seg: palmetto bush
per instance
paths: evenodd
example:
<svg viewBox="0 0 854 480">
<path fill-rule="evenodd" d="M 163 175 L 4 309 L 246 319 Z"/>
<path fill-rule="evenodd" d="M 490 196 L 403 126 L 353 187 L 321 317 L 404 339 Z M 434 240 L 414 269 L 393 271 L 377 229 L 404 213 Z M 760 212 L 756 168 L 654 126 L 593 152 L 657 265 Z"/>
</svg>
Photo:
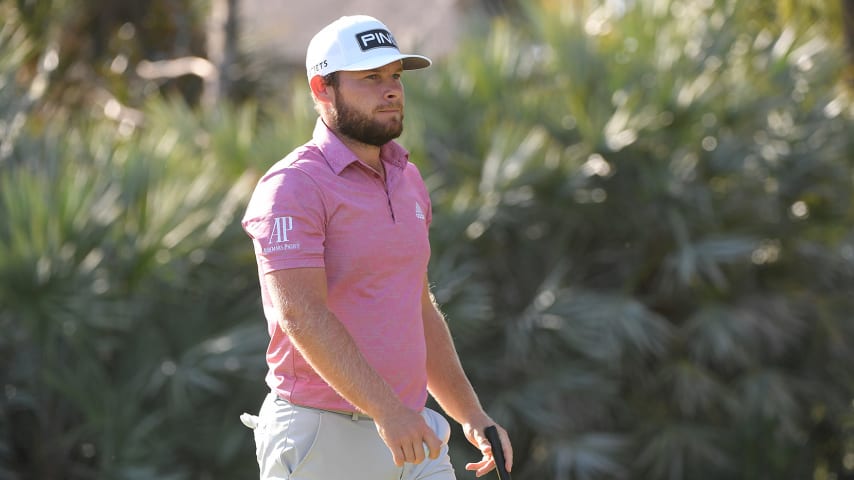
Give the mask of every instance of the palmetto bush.
<svg viewBox="0 0 854 480">
<path fill-rule="evenodd" d="M 852 443 L 854 264 L 852 101 L 837 83 L 842 57 L 838 42 L 820 25 L 759 21 L 766 3 L 646 0 L 584 10 L 553 1 L 527 7 L 524 22 L 495 19 L 431 70 L 406 75 L 409 108 L 404 142 L 426 176 L 434 202 L 432 278 L 469 374 L 491 414 L 509 429 L 515 443 L 516 479 L 674 479 L 847 478 L 854 469 Z M 15 479 L 248 479 L 256 476 L 251 434 L 236 421 L 239 412 L 256 408 L 263 395 L 264 330 L 252 250 L 238 223 L 254 182 L 266 167 L 309 136 L 314 115 L 305 88 L 297 89 L 284 114 L 246 106 L 197 112 L 169 101 L 151 100 L 142 112 L 129 112 L 117 104 L 93 105 L 91 111 L 33 110 L 39 88 L 15 83 L 20 64 L 35 53 L 32 41 L 8 24 L 0 32 L 0 396 L 0 477 Z M 452 443 L 459 478 L 469 478 L 460 465 L 478 456 L 458 433 Z"/>
<path fill-rule="evenodd" d="M 71 113 L 35 111 L 26 89 L 16 84 L 15 72 L 30 45 L 9 23 L 0 34 L 0 95 L 2 155 L 0 159 L 0 312 L 0 477 L 14 479 L 248 478 L 246 466 L 252 467 L 251 436 L 236 418 L 240 411 L 255 407 L 263 391 L 263 353 L 267 332 L 258 317 L 257 279 L 249 267 L 254 261 L 238 222 L 255 179 L 250 165 L 269 145 L 255 136 L 288 137 L 256 123 L 257 113 L 249 107 L 239 110 L 226 108 L 200 116 L 179 104 L 152 100 L 146 112 L 128 113 L 113 103 L 115 121 L 103 118 L 101 105 Z"/>
<path fill-rule="evenodd" d="M 240 232 L 233 226 L 250 182 L 229 183 L 208 153 L 180 140 L 168 116 L 153 112 L 148 121 L 163 126 L 126 139 L 108 124 L 77 128 L 67 125 L 60 131 L 46 130 L 38 142 L 20 141 L 6 161 L 0 185 L 0 214 L 4 220 L 0 232 L 0 322 L 3 326 L 4 428 L 11 436 L 3 463 L 10 470 L 21 464 L 31 467 L 27 478 L 189 478 L 209 472 L 224 472 L 237 454 L 251 453 L 236 435 L 224 435 L 236 423 L 221 408 L 238 408 L 258 387 L 245 376 L 259 373 L 258 349 L 263 349 L 264 330 L 259 324 L 241 321 L 254 315 L 256 303 L 251 277 L 234 277 L 232 267 Z"/>
<path fill-rule="evenodd" d="M 850 94 L 838 86 L 840 50 L 818 27 L 760 22 L 736 2 L 668 1 L 625 4 L 622 11 L 601 7 L 583 14 L 567 4 L 529 10 L 526 30 L 495 22 L 484 40 L 474 41 L 417 90 L 424 140 L 422 155 L 430 160 L 437 224 L 434 276 L 467 364 L 489 408 L 514 434 L 518 478 L 630 478 L 669 479 L 848 478 L 854 466 L 850 461 L 852 377 L 846 370 L 852 360 L 854 253 L 852 106 Z"/>
<path fill-rule="evenodd" d="M 851 475 L 852 361 L 854 254 L 852 105 L 850 93 L 840 86 L 839 38 L 826 38 L 821 27 L 761 21 L 760 6 L 710 1 L 642 1 L 582 12 L 565 1 L 530 10 L 525 29 L 500 21 L 409 93 L 423 113 L 415 123 L 430 169 L 436 212 L 434 279 L 468 366 L 490 411 L 514 433 L 518 478 L 626 478 L 675 479 L 840 478 Z"/>
</svg>

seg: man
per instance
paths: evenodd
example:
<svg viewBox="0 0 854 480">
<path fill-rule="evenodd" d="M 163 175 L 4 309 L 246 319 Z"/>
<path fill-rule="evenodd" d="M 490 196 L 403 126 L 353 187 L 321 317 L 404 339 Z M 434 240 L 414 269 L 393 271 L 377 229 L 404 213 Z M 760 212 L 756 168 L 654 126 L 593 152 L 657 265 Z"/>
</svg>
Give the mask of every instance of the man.
<svg viewBox="0 0 854 480">
<path fill-rule="evenodd" d="M 265 314 L 271 339 L 266 356 L 269 368 L 266 380 L 271 390 L 257 417 L 244 415 L 243 422 L 254 429 L 261 479 L 330 480 L 455 479 L 446 447 L 451 428 L 441 415 L 425 407 L 428 390 L 448 415 L 462 424 L 467 439 L 483 452 L 481 461 L 466 466 L 480 477 L 495 467 L 484 429 L 494 423 L 482 408 L 460 364 L 447 327 L 429 291 L 427 273 L 431 203 L 420 174 L 396 139 L 402 133 L 404 113 L 403 71 L 428 67 L 432 62 L 424 56 L 401 54 L 387 26 L 370 16 L 343 17 L 321 30 L 310 42 L 306 58 L 308 80 L 319 117 L 311 140 L 274 165 L 259 181 L 242 224 L 255 245 Z M 512 463 L 512 448 L 505 431 L 498 426 L 508 471 Z"/>
</svg>

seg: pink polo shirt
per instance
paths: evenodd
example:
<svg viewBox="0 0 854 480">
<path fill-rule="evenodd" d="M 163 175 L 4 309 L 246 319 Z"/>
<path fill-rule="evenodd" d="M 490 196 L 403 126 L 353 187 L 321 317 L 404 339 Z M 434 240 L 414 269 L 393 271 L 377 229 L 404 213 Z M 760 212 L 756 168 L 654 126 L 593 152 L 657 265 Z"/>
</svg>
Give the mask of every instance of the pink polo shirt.
<svg viewBox="0 0 854 480">
<path fill-rule="evenodd" d="M 428 229 L 431 219 L 431 205 L 428 193 L 417 168 L 408 161 L 408 152 L 394 141 L 382 146 L 380 155 L 386 170 L 386 181 L 358 159 L 319 119 L 311 140 L 274 165 L 259 181 L 250 201 L 242 225 L 254 242 L 264 310 L 271 339 L 266 356 L 269 369 L 266 380 L 272 391 L 296 404 L 318 408 L 353 411 L 354 407 L 335 392 L 308 364 L 279 326 L 280 313 L 273 307 L 264 277 L 267 273 L 282 269 L 310 267 L 325 268 L 328 286 L 328 306 L 349 331 L 365 358 L 410 408 L 420 411 L 426 403 L 426 350 L 421 311 L 421 298 L 430 252 Z"/>
</svg>

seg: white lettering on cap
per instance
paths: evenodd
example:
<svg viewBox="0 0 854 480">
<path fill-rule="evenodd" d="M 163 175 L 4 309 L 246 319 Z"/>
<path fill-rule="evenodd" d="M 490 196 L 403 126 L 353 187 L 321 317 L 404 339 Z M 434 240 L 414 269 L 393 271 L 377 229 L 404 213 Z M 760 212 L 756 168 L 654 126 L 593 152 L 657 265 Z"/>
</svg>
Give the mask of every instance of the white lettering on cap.
<svg viewBox="0 0 854 480">
<path fill-rule="evenodd" d="M 393 36 L 389 31 L 382 29 L 376 29 L 355 34 L 357 41 L 362 51 L 366 51 L 376 48 L 388 47 L 397 49 L 398 48 Z"/>
</svg>

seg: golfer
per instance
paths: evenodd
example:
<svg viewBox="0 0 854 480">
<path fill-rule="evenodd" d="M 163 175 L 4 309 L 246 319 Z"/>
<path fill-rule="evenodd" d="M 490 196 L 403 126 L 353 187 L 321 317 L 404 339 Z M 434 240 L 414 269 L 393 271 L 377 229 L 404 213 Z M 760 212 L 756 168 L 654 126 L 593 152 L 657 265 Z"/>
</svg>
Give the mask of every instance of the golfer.
<svg viewBox="0 0 854 480">
<path fill-rule="evenodd" d="M 308 81 L 319 118 L 311 139 L 278 162 L 258 181 L 242 223 L 255 248 L 263 305 L 270 336 L 266 357 L 269 368 L 265 381 L 271 390 L 257 416 L 245 414 L 241 418 L 254 432 L 261 479 L 344 480 L 455 479 L 448 453 L 449 425 L 443 416 L 425 406 L 429 391 L 448 416 L 461 424 L 466 437 L 482 454 L 482 459 L 465 467 L 481 476 L 495 468 L 492 452 L 483 430 L 495 423 L 484 411 L 463 370 L 444 319 L 430 292 L 427 274 L 431 204 L 425 184 L 405 149 L 393 140 L 402 133 L 404 114 L 403 71 L 429 67 L 432 61 L 422 56 L 401 54 L 389 29 L 375 18 L 360 15 L 340 18 L 318 32 L 309 44 L 306 57 Z M 505 429 L 498 427 L 508 471 L 512 464 L 512 448 Z"/>
</svg>

